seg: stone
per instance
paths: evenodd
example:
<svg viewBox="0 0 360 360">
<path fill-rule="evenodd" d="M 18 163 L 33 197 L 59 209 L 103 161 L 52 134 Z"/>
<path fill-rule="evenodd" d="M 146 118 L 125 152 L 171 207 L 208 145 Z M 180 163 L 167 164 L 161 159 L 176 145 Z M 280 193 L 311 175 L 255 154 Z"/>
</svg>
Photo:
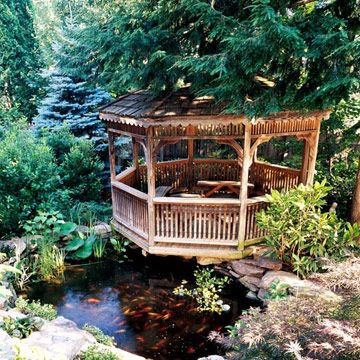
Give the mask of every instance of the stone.
<svg viewBox="0 0 360 360">
<path fill-rule="evenodd" d="M 261 280 L 260 284 L 260 288 L 267 290 L 272 282 L 279 281 L 288 285 L 290 294 L 300 297 L 319 297 L 325 301 L 339 302 L 343 299 L 333 292 L 322 287 L 309 280 L 302 280 L 294 274 L 283 271 L 268 271 Z"/>
<path fill-rule="evenodd" d="M 259 288 L 260 286 L 261 279 L 257 277 L 249 275 L 242 277 L 242 280 L 247 282 L 248 283 L 249 283 Z"/>
<path fill-rule="evenodd" d="M 102 223 L 99 223 L 93 227 L 93 230 L 95 234 L 101 237 L 109 237 L 111 233 L 111 226 L 108 224 L 104 222 L 100 222 Z"/>
<path fill-rule="evenodd" d="M 76 231 L 84 233 L 88 233 L 90 232 L 90 228 L 86 226 L 82 225 L 79 225 L 76 227 Z"/>
<path fill-rule="evenodd" d="M 196 257 L 197 262 L 198 264 L 203 266 L 215 264 L 220 264 L 225 261 L 226 261 L 226 259 L 210 257 Z"/>
<path fill-rule="evenodd" d="M 230 275 L 236 278 L 239 278 L 241 276 L 235 272 L 231 270 L 229 272 Z"/>
<path fill-rule="evenodd" d="M 52 359 L 62 359 L 66 360 L 74 359 L 75 357 L 85 345 L 90 345 L 96 343 L 95 338 L 87 332 L 78 328 L 74 322 L 62 317 L 59 317 L 54 320 L 48 322 L 43 325 L 40 331 L 33 332 L 28 338 L 21 340 L 22 345 L 31 348 L 41 349 L 42 353 Z"/>
<path fill-rule="evenodd" d="M 290 294 L 299 297 L 319 297 L 327 302 L 342 302 L 342 297 L 329 290 L 322 287 L 312 282 L 304 279 L 301 283 L 290 287 L 289 290 Z"/>
<path fill-rule="evenodd" d="M 267 290 L 274 281 L 279 281 L 287 284 L 291 287 L 298 285 L 300 285 L 302 280 L 298 278 L 295 274 L 283 271 L 268 271 L 262 278 L 260 284 L 260 288 Z"/>
<path fill-rule="evenodd" d="M 260 277 L 264 274 L 264 269 L 247 263 L 245 263 L 241 260 L 236 260 L 238 261 L 231 261 L 230 264 L 233 270 L 234 271 L 238 274 L 242 276 L 250 275 Z"/>
<path fill-rule="evenodd" d="M 200 358 L 197 360 L 224 360 L 226 359 L 221 356 L 217 355 L 211 355 L 209 356 Z"/>
<path fill-rule="evenodd" d="M 10 240 L 4 241 L 0 241 L 0 252 L 4 252 L 8 250 L 12 251 L 14 255 L 14 253 L 18 254 L 19 257 L 25 250 L 27 245 L 26 244 L 26 239 L 24 238 L 15 237 Z"/>
<path fill-rule="evenodd" d="M 248 291 L 245 297 L 250 300 L 256 301 L 257 299 L 258 301 L 258 298 L 255 292 L 251 291 Z"/>
<path fill-rule="evenodd" d="M 238 279 L 240 283 L 250 290 L 250 291 L 257 292 L 259 289 L 260 288 L 245 279 L 249 277 L 247 276 L 243 277 Z M 260 278 L 259 281 L 260 283 Z"/>
<path fill-rule="evenodd" d="M 265 290 L 261 288 L 260 289 L 257 294 L 258 299 L 259 299 L 266 305 L 268 302 L 267 296 L 270 294 Z"/>
<path fill-rule="evenodd" d="M 15 320 L 26 318 L 27 316 L 15 309 L 11 309 L 7 311 L 3 310 L 0 310 L 0 323 L 4 317 L 9 317 Z"/>
<path fill-rule="evenodd" d="M 266 257 L 260 256 L 257 260 L 257 265 L 264 268 L 271 270 L 275 270 L 278 271 L 282 269 L 282 262 L 278 260 L 272 259 Z"/>
<path fill-rule="evenodd" d="M 4 330 L 0 329 L 0 359 L 3 360 L 12 360 L 16 359 L 16 353 L 14 349 L 14 346 L 15 342 L 11 337 L 11 336 L 7 334 Z"/>
</svg>

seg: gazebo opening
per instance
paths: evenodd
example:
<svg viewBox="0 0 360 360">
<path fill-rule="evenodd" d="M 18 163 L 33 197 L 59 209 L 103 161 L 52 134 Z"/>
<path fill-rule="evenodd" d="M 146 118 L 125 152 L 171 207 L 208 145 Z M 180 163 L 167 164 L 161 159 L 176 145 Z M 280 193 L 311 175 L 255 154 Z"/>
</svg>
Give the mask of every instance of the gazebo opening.
<svg viewBox="0 0 360 360">
<path fill-rule="evenodd" d="M 223 115 L 222 107 L 216 104 L 212 98 L 197 98 L 192 96 L 187 87 L 164 97 L 156 97 L 146 91 L 131 93 L 100 109 L 100 117 L 108 123 L 114 225 L 117 230 L 149 253 L 166 255 L 203 256 L 230 258 L 239 258 L 246 255 L 249 246 L 261 241 L 266 233 L 256 226 L 255 215 L 258 211 L 267 207 L 265 195 L 273 189 L 289 189 L 301 183 L 311 184 L 313 180 L 319 132 L 321 120 L 329 116 L 329 111 L 320 111 L 304 114 L 297 112 L 283 112 L 270 117 L 251 120 L 239 115 Z M 301 164 L 297 170 L 269 163 L 265 144 L 270 141 L 280 141 L 285 136 L 297 140 L 301 154 Z M 120 173 L 116 173 L 115 141 L 118 136 L 132 136 L 132 166 Z M 142 150 L 144 157 L 139 155 Z"/>
</svg>

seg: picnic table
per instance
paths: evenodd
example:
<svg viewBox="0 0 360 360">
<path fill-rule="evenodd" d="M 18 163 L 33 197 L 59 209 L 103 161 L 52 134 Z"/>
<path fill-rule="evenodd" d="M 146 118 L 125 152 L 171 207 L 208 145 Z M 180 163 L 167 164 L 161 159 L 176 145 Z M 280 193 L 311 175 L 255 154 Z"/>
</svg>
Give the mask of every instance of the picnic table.
<svg viewBox="0 0 360 360">
<path fill-rule="evenodd" d="M 209 197 L 215 193 L 224 190 L 239 195 L 241 185 L 241 181 L 234 181 L 214 180 L 201 180 L 197 181 L 197 186 L 206 188 L 210 188 L 211 189 L 202 196 L 207 197 Z M 248 188 L 254 188 L 254 184 L 250 183 L 248 183 Z"/>
</svg>

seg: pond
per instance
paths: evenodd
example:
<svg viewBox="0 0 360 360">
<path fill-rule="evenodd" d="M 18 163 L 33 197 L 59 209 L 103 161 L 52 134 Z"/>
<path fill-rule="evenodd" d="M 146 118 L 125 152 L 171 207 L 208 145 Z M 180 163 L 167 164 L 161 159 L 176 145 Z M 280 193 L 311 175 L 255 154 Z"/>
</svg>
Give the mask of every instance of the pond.
<svg viewBox="0 0 360 360">
<path fill-rule="evenodd" d="M 222 315 L 199 313 L 193 301 L 173 295 L 172 290 L 180 284 L 182 279 L 192 281 L 196 263 L 174 257 L 145 257 L 132 254 L 128 261 L 121 263 L 114 261 L 78 266 L 71 266 L 66 270 L 64 283 L 58 284 L 37 283 L 28 291 L 29 299 L 38 299 L 42 302 L 55 305 L 59 314 L 74 321 L 80 326 L 86 323 L 99 327 L 108 335 L 114 336 L 118 347 L 150 359 L 192 359 L 211 354 L 221 353 L 221 349 L 207 339 L 209 332 L 214 330 L 223 331 L 225 326 L 234 322 L 238 314 L 243 310 L 254 304 L 245 298 L 246 290 L 237 284 L 229 285 L 224 291 L 222 298 L 232 309 Z"/>
</svg>

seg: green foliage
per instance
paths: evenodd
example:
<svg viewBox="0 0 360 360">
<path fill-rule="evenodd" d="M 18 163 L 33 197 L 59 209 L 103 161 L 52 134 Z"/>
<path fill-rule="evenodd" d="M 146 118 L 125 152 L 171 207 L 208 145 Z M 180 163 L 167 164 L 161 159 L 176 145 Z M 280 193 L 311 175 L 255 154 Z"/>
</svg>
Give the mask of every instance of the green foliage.
<svg viewBox="0 0 360 360">
<path fill-rule="evenodd" d="M 38 242 L 38 256 L 36 257 L 34 267 L 38 268 L 38 276 L 43 280 L 48 281 L 52 281 L 61 278 L 64 272 L 65 268 L 65 252 L 54 245 L 50 242 L 42 241 L 44 242 Z"/>
<path fill-rule="evenodd" d="M 73 207 L 69 209 L 68 214 L 69 218 L 74 222 L 91 227 L 96 221 L 100 221 L 109 222 L 112 215 L 112 209 L 111 204 L 107 203 L 87 202 L 77 202 Z"/>
<path fill-rule="evenodd" d="M 268 209 L 257 214 L 257 222 L 260 227 L 267 230 L 269 234 L 265 238 L 266 243 L 273 251 L 279 259 L 292 267 L 294 271 L 303 276 L 309 273 L 318 271 L 321 267 L 321 257 L 341 258 L 347 250 L 357 246 L 357 239 L 360 234 L 358 226 L 352 227 L 348 224 L 347 229 L 338 219 L 334 212 L 322 212 L 321 208 L 325 203 L 325 198 L 330 188 L 325 185 L 325 180 L 321 183 L 317 183 L 312 187 L 300 185 L 298 187 L 285 192 L 272 191 L 271 195 L 266 195 L 270 205 Z"/>
<path fill-rule="evenodd" d="M 71 189 L 72 193 L 72 198 L 76 200 L 83 201 L 100 200 L 100 198 L 102 187 L 100 176 L 99 176 L 104 166 L 94 151 L 93 145 L 89 141 L 79 140 L 64 157 L 64 160 L 60 167 L 60 172 L 65 188 Z"/>
<path fill-rule="evenodd" d="M 28 337 L 34 330 L 38 330 L 39 325 L 37 320 L 31 317 L 27 317 L 19 319 L 16 320 L 10 317 L 4 317 L 3 322 L 0 326 L 3 330 L 9 334 L 10 336 L 22 339 Z"/>
<path fill-rule="evenodd" d="M 67 38 L 73 40 L 62 43 L 60 55 L 62 68 L 68 70 L 73 74 L 102 85 L 115 94 L 133 88 L 151 88 L 156 91 L 173 88 L 184 83 L 191 83 L 193 90 L 201 94 L 214 95 L 217 99 L 228 103 L 228 110 L 254 115 L 292 108 L 305 109 L 326 107 L 348 97 L 350 93 L 358 90 L 358 65 L 359 49 L 356 38 L 357 26 L 357 4 L 355 0 L 344 2 L 335 1 L 310 3 L 268 0 L 246 1 L 186 1 L 164 0 L 158 1 L 142 0 L 125 2 L 86 2 L 76 13 L 71 27 L 65 29 Z"/>
<path fill-rule="evenodd" d="M 39 207 L 50 199 L 60 184 L 60 180 L 57 167 L 54 163 L 53 155 L 48 146 L 37 142 L 29 131 L 21 130 L 15 128 L 5 132 L 4 136 L 0 140 L 0 237 L 7 233 L 18 233 L 19 223 L 31 217 Z"/>
<path fill-rule="evenodd" d="M 20 272 L 19 270 L 14 267 L 10 265 L 0 264 L 0 281 L 4 280 L 6 276 L 8 273 L 19 274 Z M 11 296 L 13 296 L 12 295 L 11 291 L 6 288 L 5 286 L 0 284 L 0 298 L 7 298 Z M 0 260 L 3 258 L 4 254 L 2 253 L 0 253 Z"/>
<path fill-rule="evenodd" d="M 18 310 L 27 315 L 40 317 L 44 319 L 49 321 L 54 320 L 57 316 L 57 312 L 53 305 L 49 304 L 41 304 L 40 301 L 34 301 L 29 302 L 29 300 L 19 297 L 16 301 L 15 305 Z"/>
<path fill-rule="evenodd" d="M 87 350 L 81 353 L 80 358 L 82 360 L 122 360 L 122 357 L 120 357 L 116 355 L 110 351 L 102 348 L 96 345 L 93 345 L 89 347 L 88 346 Z"/>
<path fill-rule="evenodd" d="M 183 280 L 181 285 L 173 290 L 174 294 L 181 296 L 185 295 L 189 296 L 193 298 L 197 301 L 198 306 L 198 310 L 202 312 L 206 311 L 220 313 L 227 309 L 228 305 L 224 304 L 219 295 L 223 289 L 225 285 L 229 282 L 229 278 L 225 276 L 225 277 L 220 278 L 213 275 L 214 269 L 204 268 L 202 269 L 198 268 L 194 273 L 195 278 L 196 288 L 192 290 L 185 287 L 187 281 Z"/>
<path fill-rule="evenodd" d="M 31 220 L 26 221 L 23 227 L 28 235 L 39 235 L 49 241 L 57 242 L 60 236 L 64 236 L 68 235 L 76 229 L 77 225 L 71 222 L 64 222 L 64 216 L 58 211 L 49 211 L 51 212 L 38 211 L 38 214 Z"/>
<path fill-rule="evenodd" d="M 100 259 L 104 256 L 105 253 L 106 241 L 102 239 L 98 239 L 94 242 L 93 247 L 93 253 L 95 258 Z"/>
<path fill-rule="evenodd" d="M 97 342 L 107 346 L 113 346 L 115 345 L 115 341 L 114 337 L 109 336 L 104 334 L 102 330 L 95 326 L 89 325 L 90 324 L 85 324 L 82 329 L 88 332 L 94 336 Z"/>
<path fill-rule="evenodd" d="M 85 259 L 90 257 L 93 253 L 93 251 L 94 245 L 97 240 L 96 236 L 93 234 L 85 234 L 79 231 L 77 233 L 67 245 L 65 248 L 65 250 L 73 253 L 72 256 L 77 259 Z"/>
<path fill-rule="evenodd" d="M 268 294 L 265 295 L 265 298 L 275 300 L 282 299 L 288 296 L 289 295 L 288 288 L 289 290 L 289 285 L 278 280 L 276 280 L 271 283 L 268 290 Z"/>
<path fill-rule="evenodd" d="M 19 1 L 15 0 L 5 0 L 0 3 L 0 95 L 0 125 L 9 122 L 16 121 L 23 116 L 30 117 L 35 113 L 36 100 L 39 90 L 39 78 L 38 74 L 41 64 L 38 45 L 35 36 L 35 32 L 33 24 L 32 1 L 28 0 Z"/>
<path fill-rule="evenodd" d="M 110 238 L 110 243 L 112 244 L 113 248 L 121 259 L 127 258 L 126 251 L 128 246 L 130 242 L 125 238 Z"/>
</svg>

